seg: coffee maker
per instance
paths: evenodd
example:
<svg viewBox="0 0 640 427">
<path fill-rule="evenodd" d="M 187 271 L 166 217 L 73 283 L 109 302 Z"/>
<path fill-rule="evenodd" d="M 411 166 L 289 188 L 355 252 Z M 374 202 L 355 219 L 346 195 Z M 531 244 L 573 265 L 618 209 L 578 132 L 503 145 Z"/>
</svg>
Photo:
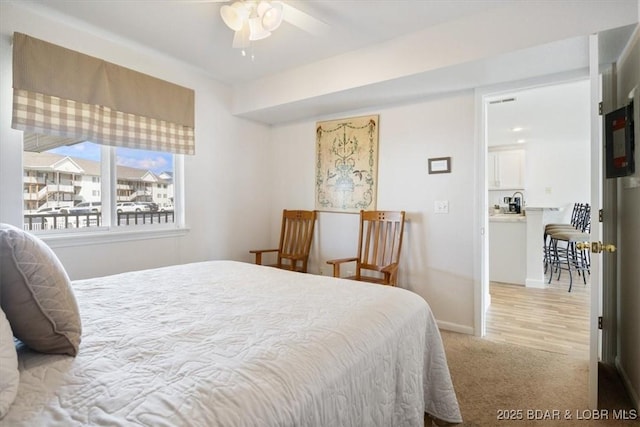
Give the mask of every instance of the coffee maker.
<svg viewBox="0 0 640 427">
<path fill-rule="evenodd" d="M 511 202 L 509 204 L 509 212 L 517 214 L 521 214 L 521 198 L 519 197 L 513 197 Z"/>
<path fill-rule="evenodd" d="M 505 197 L 504 199 L 504 203 L 508 205 L 508 212 L 512 214 L 520 214 L 522 209 L 521 198 L 519 197 Z"/>
</svg>

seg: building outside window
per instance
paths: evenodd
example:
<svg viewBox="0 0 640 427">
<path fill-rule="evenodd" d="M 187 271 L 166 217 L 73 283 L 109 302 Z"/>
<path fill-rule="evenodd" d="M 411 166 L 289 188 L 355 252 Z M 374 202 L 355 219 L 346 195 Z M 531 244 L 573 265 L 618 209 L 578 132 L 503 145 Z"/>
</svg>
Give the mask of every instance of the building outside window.
<svg viewBox="0 0 640 427">
<path fill-rule="evenodd" d="M 105 230 L 121 227 L 184 223 L 184 213 L 178 212 L 178 222 L 174 217 L 174 198 L 183 194 L 176 191 L 175 178 L 181 183 L 182 155 L 195 155 L 195 91 L 97 58 L 16 31 L 13 35 L 13 101 L 12 128 L 23 131 L 24 171 L 23 211 L 25 228 L 44 232 L 61 229 L 99 228 Z"/>
<path fill-rule="evenodd" d="M 24 173 L 23 184 L 24 188 L 23 205 L 25 229 L 33 231 L 49 231 L 65 229 L 144 226 L 154 224 L 171 224 L 175 222 L 173 199 L 174 189 L 174 154 L 164 152 L 108 147 L 107 152 L 113 151 L 114 155 L 103 156 L 104 147 L 90 142 L 83 142 L 59 147 L 43 152 L 24 151 L 23 162 Z M 107 210 L 102 196 L 104 192 L 115 195 Z M 115 179 L 102 179 L 103 170 L 115 170 Z M 108 164 L 115 159 L 115 169 Z M 114 182 L 115 188 L 110 188 L 109 182 Z"/>
</svg>

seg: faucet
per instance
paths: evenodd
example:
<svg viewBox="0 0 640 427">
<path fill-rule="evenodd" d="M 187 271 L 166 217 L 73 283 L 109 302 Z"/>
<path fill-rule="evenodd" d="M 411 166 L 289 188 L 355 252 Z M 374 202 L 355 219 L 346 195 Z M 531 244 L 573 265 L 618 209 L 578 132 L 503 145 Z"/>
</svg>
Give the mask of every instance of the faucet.
<svg viewBox="0 0 640 427">
<path fill-rule="evenodd" d="M 518 193 L 521 196 L 520 201 L 521 199 L 521 203 L 518 203 L 517 206 L 517 213 L 521 213 L 521 209 L 524 207 L 525 203 L 524 199 L 524 195 L 522 192 L 518 191 L 517 191 L 515 192 L 514 192 L 512 196 L 511 196 L 514 201 L 516 200 L 515 197 Z"/>
</svg>

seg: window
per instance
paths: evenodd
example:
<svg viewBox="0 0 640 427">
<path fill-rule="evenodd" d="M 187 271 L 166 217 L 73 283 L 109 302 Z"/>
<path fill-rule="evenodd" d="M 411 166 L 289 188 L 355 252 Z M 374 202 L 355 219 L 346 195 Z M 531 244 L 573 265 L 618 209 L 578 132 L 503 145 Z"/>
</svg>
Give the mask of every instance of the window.
<svg viewBox="0 0 640 427">
<path fill-rule="evenodd" d="M 24 228 L 33 231 L 49 231 L 71 229 L 132 227 L 175 223 L 174 200 L 174 157 L 179 156 L 170 153 L 103 146 L 89 142 L 82 142 L 73 145 L 57 147 L 41 153 L 24 151 L 24 175 Z M 103 171 L 114 171 L 115 177 L 103 177 Z"/>
<path fill-rule="evenodd" d="M 13 101 L 12 128 L 24 131 L 24 203 L 25 227 L 32 230 L 129 227 L 142 225 L 184 223 L 183 216 L 178 222 L 174 217 L 175 180 L 174 164 L 182 165 L 182 156 L 195 154 L 194 110 L 195 106 L 193 90 L 99 59 L 16 32 L 13 36 Z"/>
<path fill-rule="evenodd" d="M 160 211 L 160 207 L 166 207 L 166 201 L 160 192 L 164 185 L 173 190 L 174 162 L 174 155 L 170 153 L 117 147 L 115 151 L 117 168 L 116 169 L 117 188 L 116 195 L 116 203 L 117 225 L 124 226 L 139 224 L 171 223 L 175 221 L 173 207 Z M 173 195 L 171 195 L 170 201 L 173 202 Z"/>
</svg>

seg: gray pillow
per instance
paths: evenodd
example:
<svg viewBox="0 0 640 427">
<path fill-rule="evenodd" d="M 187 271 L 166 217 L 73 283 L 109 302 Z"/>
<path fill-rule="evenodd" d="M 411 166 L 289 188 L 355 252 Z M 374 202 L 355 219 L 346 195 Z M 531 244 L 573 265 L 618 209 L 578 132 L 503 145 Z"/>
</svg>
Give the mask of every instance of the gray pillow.
<svg viewBox="0 0 640 427">
<path fill-rule="evenodd" d="M 81 324 L 78 307 L 71 286 L 69 278 L 61 263 L 53 251 L 37 237 L 11 225 L 0 223 L 0 305 L 5 313 L 15 336 L 32 349 L 44 353 L 50 353 L 76 355 L 80 344 Z"/>
</svg>

